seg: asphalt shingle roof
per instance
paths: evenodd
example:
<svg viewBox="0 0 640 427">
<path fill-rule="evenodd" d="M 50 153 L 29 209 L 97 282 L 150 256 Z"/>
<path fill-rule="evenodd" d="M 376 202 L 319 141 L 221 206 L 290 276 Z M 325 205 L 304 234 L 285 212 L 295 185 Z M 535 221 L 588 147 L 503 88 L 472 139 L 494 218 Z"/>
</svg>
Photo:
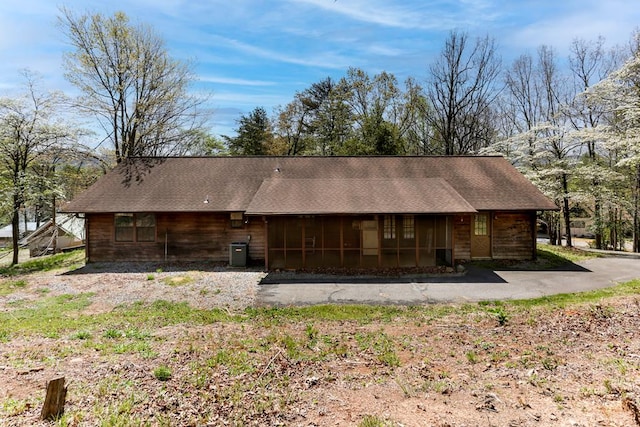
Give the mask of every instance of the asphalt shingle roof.
<svg viewBox="0 0 640 427">
<path fill-rule="evenodd" d="M 546 197 L 504 158 L 491 156 L 483 157 L 459 156 L 433 157 L 188 157 L 131 159 L 122 163 L 65 206 L 66 212 L 187 212 L 246 211 L 250 213 L 359 213 L 363 212 L 392 213 L 412 212 L 437 213 L 471 212 L 475 210 L 539 210 L 556 209 L 555 205 Z"/>
<path fill-rule="evenodd" d="M 293 179 L 285 179 L 273 178 L 265 179 L 246 210 L 246 214 L 337 214 L 360 213 L 370 214 L 381 213 L 468 213 L 477 211 L 463 198 L 442 178 L 397 178 Z"/>
</svg>

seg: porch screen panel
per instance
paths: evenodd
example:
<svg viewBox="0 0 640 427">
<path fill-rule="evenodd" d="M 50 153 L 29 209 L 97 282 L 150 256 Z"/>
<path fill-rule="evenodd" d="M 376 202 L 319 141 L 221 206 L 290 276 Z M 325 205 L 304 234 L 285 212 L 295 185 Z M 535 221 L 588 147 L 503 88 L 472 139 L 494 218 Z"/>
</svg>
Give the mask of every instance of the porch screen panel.
<svg viewBox="0 0 640 427">
<path fill-rule="evenodd" d="M 269 219 L 268 226 L 269 264 L 270 268 L 285 268 L 285 218 L 273 217 Z"/>
<path fill-rule="evenodd" d="M 416 267 L 416 261 L 415 222 L 415 215 L 403 215 L 398 217 L 400 222 L 399 227 L 400 232 L 398 237 L 399 241 L 399 267 Z"/>
<path fill-rule="evenodd" d="M 398 223 L 396 215 L 384 215 L 382 218 L 382 223 L 381 262 L 383 267 L 393 268 L 398 266 L 398 247 L 399 243 L 398 238 L 399 234 L 398 231 L 402 232 L 402 230 L 398 230 Z"/>
<path fill-rule="evenodd" d="M 324 242 L 323 255 L 323 265 L 329 267 L 337 267 L 341 266 L 341 262 L 340 247 L 341 243 L 340 232 L 340 218 L 336 217 L 323 217 L 323 238 Z"/>
<path fill-rule="evenodd" d="M 418 252 L 419 250 L 418 258 L 419 266 L 424 267 L 436 266 L 435 235 L 435 216 L 421 216 L 416 218 L 416 232 L 418 240 Z"/>
<path fill-rule="evenodd" d="M 294 217 L 287 217 L 285 220 L 285 231 L 286 263 L 286 268 L 303 268 L 303 259 L 302 255 L 303 247 L 303 232 L 304 218 Z"/>
<path fill-rule="evenodd" d="M 304 249 L 305 251 L 305 268 L 316 268 L 322 266 L 322 218 L 310 217 L 305 219 Z"/>
<path fill-rule="evenodd" d="M 343 219 L 343 247 L 344 267 L 359 267 L 360 265 L 361 232 L 360 227 L 361 220 L 359 218 L 345 217 Z"/>
<path fill-rule="evenodd" d="M 436 240 L 435 244 L 436 246 L 436 265 L 451 265 L 452 261 L 452 217 L 446 216 L 436 216 L 435 220 Z"/>
</svg>

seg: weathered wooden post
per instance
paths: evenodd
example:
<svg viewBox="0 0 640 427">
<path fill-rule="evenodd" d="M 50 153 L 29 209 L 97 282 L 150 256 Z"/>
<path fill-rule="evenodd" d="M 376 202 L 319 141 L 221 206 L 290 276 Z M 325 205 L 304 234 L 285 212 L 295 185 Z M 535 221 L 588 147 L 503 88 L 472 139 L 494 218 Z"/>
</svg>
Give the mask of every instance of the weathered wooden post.
<svg viewBox="0 0 640 427">
<path fill-rule="evenodd" d="M 65 377 L 58 377 L 47 382 L 46 391 L 46 395 L 43 407 L 41 413 L 41 419 L 46 420 L 59 418 L 64 412 L 64 407 L 66 396 L 67 388 L 65 385 Z"/>
</svg>

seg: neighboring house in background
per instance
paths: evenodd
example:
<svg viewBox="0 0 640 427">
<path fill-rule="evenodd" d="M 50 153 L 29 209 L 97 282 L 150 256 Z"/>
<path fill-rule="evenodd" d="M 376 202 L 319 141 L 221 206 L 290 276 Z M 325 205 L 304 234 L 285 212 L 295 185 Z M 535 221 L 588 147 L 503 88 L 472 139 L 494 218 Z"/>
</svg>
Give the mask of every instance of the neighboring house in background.
<svg viewBox="0 0 640 427">
<path fill-rule="evenodd" d="M 249 259 L 263 263 L 266 269 L 335 267 L 354 268 L 423 267 L 454 264 L 464 260 L 487 258 L 502 259 L 532 259 L 536 253 L 536 211 L 555 210 L 556 206 L 504 158 L 492 156 L 402 157 L 266 157 L 213 157 L 137 158 L 123 162 L 64 207 L 65 212 L 84 214 L 86 221 L 86 257 L 89 262 L 120 261 L 228 261 L 234 242 L 247 243 Z"/>
<path fill-rule="evenodd" d="M 23 247 L 28 245 L 30 252 L 30 256 L 35 257 L 58 252 L 71 249 L 83 247 L 85 235 L 84 220 L 74 215 L 68 214 L 57 214 L 54 227 L 54 222 L 51 218 L 45 222 L 37 229 L 20 240 L 19 244 Z"/>
<path fill-rule="evenodd" d="M 0 247 L 12 247 L 12 238 L 13 234 L 12 229 L 12 223 L 0 228 Z M 26 234 L 34 231 L 37 227 L 37 223 L 30 221 L 26 223 L 26 229 L 25 226 L 25 222 L 20 220 L 19 224 L 19 228 L 20 234 L 19 238 L 21 238 Z"/>
</svg>

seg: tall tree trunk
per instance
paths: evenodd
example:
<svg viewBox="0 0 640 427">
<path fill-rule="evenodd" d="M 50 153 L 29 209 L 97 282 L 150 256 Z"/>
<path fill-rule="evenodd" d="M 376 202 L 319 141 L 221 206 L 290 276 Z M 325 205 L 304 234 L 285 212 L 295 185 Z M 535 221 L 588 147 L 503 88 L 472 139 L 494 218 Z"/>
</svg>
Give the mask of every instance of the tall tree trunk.
<svg viewBox="0 0 640 427">
<path fill-rule="evenodd" d="M 558 244 L 558 235 L 559 233 L 556 215 L 554 212 L 545 212 L 545 214 L 547 225 L 549 237 L 549 241 L 550 245 L 554 245 L 554 246 Z"/>
<path fill-rule="evenodd" d="M 19 258 L 19 247 L 18 243 L 20 237 L 19 220 L 20 222 L 19 211 L 21 203 L 18 195 L 13 195 L 13 203 L 12 226 L 12 246 L 13 250 L 12 265 L 18 264 Z"/>
<path fill-rule="evenodd" d="M 572 242 L 570 220 L 569 202 L 568 191 L 568 180 L 566 174 L 562 174 L 563 198 L 563 212 L 565 225 L 566 241 L 566 247 L 573 247 Z"/>
<path fill-rule="evenodd" d="M 599 198 L 596 197 L 594 207 L 594 218 L 595 228 L 594 232 L 595 236 L 595 245 L 596 249 L 603 249 L 603 231 L 601 209 L 601 203 Z"/>
<path fill-rule="evenodd" d="M 636 167 L 636 174 L 634 194 L 634 201 L 633 224 L 633 252 L 640 252 L 640 215 L 639 211 L 640 205 L 640 163 Z"/>
<path fill-rule="evenodd" d="M 611 211 L 610 216 L 610 242 L 611 248 L 612 250 L 616 250 L 618 243 L 617 233 L 618 229 L 617 224 L 617 208 L 615 208 Z"/>
<path fill-rule="evenodd" d="M 52 239 L 53 254 L 57 253 L 58 230 L 57 226 L 56 217 L 56 200 L 55 196 L 53 196 L 52 201 L 52 207 L 53 205 L 51 221 L 52 219 L 53 240 Z"/>
</svg>

